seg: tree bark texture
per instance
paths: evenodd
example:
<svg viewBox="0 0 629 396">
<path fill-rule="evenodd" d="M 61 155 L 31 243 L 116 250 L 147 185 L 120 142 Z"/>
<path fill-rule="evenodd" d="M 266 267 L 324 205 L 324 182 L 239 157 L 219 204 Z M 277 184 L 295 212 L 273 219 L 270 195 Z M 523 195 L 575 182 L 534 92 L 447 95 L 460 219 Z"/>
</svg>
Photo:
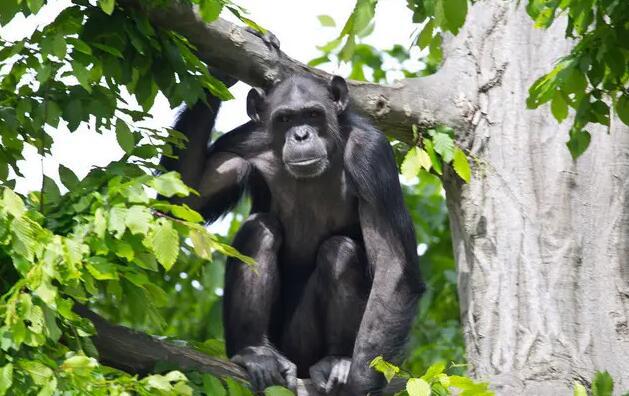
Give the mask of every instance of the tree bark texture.
<svg viewBox="0 0 629 396">
<path fill-rule="evenodd" d="M 524 9 L 525 3 L 508 0 L 478 0 L 470 8 L 465 26 L 457 36 L 444 39 L 445 63 L 434 76 L 400 81 L 394 87 L 350 81 L 350 92 L 354 108 L 368 115 L 387 134 L 407 141 L 413 123 L 423 129 L 441 123 L 456 128 L 458 143 L 472 153 L 473 178 L 470 184 L 464 184 L 447 168 L 444 177 L 458 271 L 462 317 L 471 375 L 490 382 L 499 395 L 569 395 L 575 379 L 587 384 L 596 370 L 607 370 L 615 377 L 617 392 L 629 390 L 629 129 L 614 119 L 609 135 L 604 128 L 589 127 L 593 141 L 584 156 L 573 162 L 566 145 L 570 121 L 558 125 L 547 107 L 527 111 L 525 102 L 530 84 L 550 69 L 560 56 L 567 54 L 572 44 L 564 38 L 565 25 L 559 20 L 548 30 L 536 29 Z M 174 2 L 167 10 L 152 11 L 151 18 L 155 24 L 177 31 L 196 45 L 201 59 L 249 84 L 265 87 L 291 73 L 306 72 L 329 78 L 325 72 L 307 67 L 263 43 L 261 39 L 223 19 L 207 25 L 186 4 Z M 127 4 L 140 4 L 137 0 L 123 0 Z"/>
<path fill-rule="evenodd" d="M 564 144 L 568 140 L 569 119 L 560 125 L 553 119 L 548 105 L 536 110 L 525 110 L 525 102 L 529 88 L 536 78 L 549 71 L 558 58 L 568 53 L 571 44 L 564 38 L 565 24 L 557 23 L 546 31 L 534 28 L 522 5 L 518 8 L 514 1 L 478 1 L 471 9 L 463 32 L 450 43 L 475 65 L 478 80 L 476 104 L 480 112 L 470 134 L 460 138 L 476 158 L 472 183 L 463 186 L 450 174 L 445 181 L 458 273 L 460 297 L 467 353 L 472 375 L 489 380 L 500 395 L 570 395 L 574 379 L 585 383 L 592 378 L 595 370 L 608 370 L 616 380 L 617 393 L 629 390 L 629 129 L 615 119 L 608 135 L 605 128 L 589 127 L 593 141 L 585 154 L 575 162 Z"/>
</svg>

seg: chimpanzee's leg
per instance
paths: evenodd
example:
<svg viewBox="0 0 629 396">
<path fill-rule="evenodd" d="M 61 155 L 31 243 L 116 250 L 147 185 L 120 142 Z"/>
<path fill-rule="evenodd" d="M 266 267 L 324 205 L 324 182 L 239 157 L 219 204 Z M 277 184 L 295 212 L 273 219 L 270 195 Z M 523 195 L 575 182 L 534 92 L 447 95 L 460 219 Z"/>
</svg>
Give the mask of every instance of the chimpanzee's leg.
<svg viewBox="0 0 629 396">
<path fill-rule="evenodd" d="M 348 237 L 336 236 L 328 239 L 320 247 L 317 256 L 316 268 L 308 282 L 301 300 L 293 316 L 287 324 L 282 337 L 281 349 L 290 359 L 299 363 L 298 372 L 300 377 L 309 375 L 320 391 L 331 392 L 337 385 L 346 383 L 355 340 L 362 318 L 369 294 L 371 282 L 367 273 L 367 264 L 364 249 L 359 243 Z"/>
<path fill-rule="evenodd" d="M 282 241 L 281 227 L 276 218 L 268 214 L 253 214 L 243 223 L 235 238 L 233 245 L 242 253 L 255 259 L 256 265 L 251 267 L 236 259 L 230 258 L 226 264 L 224 306 L 224 322 L 227 353 L 232 360 L 245 368 L 255 389 L 262 390 L 266 387 L 276 384 L 287 385 L 294 388 L 296 380 L 296 366 L 278 352 L 269 341 L 269 334 L 273 313 L 278 302 L 280 283 L 277 253 Z"/>
</svg>

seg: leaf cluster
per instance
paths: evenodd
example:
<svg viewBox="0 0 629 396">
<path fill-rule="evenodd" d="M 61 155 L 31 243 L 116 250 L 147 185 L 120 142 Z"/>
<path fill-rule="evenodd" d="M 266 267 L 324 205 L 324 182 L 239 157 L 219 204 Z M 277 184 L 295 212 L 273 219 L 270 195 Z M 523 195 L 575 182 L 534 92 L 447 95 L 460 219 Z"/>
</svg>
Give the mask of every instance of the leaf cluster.
<svg viewBox="0 0 629 396">
<path fill-rule="evenodd" d="M 560 16 L 567 17 L 566 37 L 578 40 L 568 56 L 563 57 L 551 71 L 538 79 L 530 88 L 527 107 L 536 108 L 550 101 L 552 114 L 560 123 L 568 117 L 570 107 L 574 110 L 574 117 L 570 130 L 570 138 L 566 145 L 575 159 L 587 149 L 591 139 L 590 133 L 585 129 L 589 123 L 600 124 L 609 127 L 614 112 L 624 124 L 629 125 L 629 93 L 626 88 L 629 81 L 629 2 L 617 0 L 572 0 L 552 1 L 530 0 L 526 10 L 539 28 L 547 28 Z"/>
<path fill-rule="evenodd" d="M 154 129 L 141 126 L 158 93 L 164 94 L 173 107 L 185 102 L 191 105 L 210 93 L 225 100 L 232 97 L 223 84 L 208 73 L 207 66 L 196 57 L 194 47 L 182 36 L 155 28 L 143 14 L 121 9 L 114 0 L 87 1 L 76 0 L 49 23 L 22 40 L 1 43 L 0 66 L 0 394 L 30 394 L 47 395 L 63 393 L 94 395 L 189 395 L 200 392 L 209 380 L 192 381 L 184 374 L 169 368 L 141 379 L 100 364 L 91 337 L 94 333 L 92 323 L 74 313 L 73 306 L 76 301 L 104 311 L 116 305 L 118 322 L 141 322 L 153 328 L 164 328 L 167 324 L 160 309 L 168 304 L 174 284 L 165 281 L 173 271 L 191 273 L 218 253 L 253 263 L 205 229 L 200 215 L 184 204 L 171 204 L 162 197 L 183 197 L 197 193 L 186 186 L 175 172 L 162 173 L 156 164 L 159 155 L 172 155 L 172 147 L 185 145 L 185 136 L 171 129 Z M 80 127 L 99 133 L 112 129 L 124 154 L 120 160 L 92 170 L 82 179 L 62 165 L 58 168 L 60 184 L 44 174 L 41 190 L 22 195 L 15 192 L 15 176 L 21 176 L 17 164 L 28 146 L 35 147 L 42 157 L 50 154 L 53 142 L 50 132 L 65 126 L 72 132 Z M 6 0 L 0 6 L 0 24 L 8 23 L 17 13 L 37 13 L 46 2 L 34 0 Z M 243 387 L 232 380 L 234 392 Z"/>
<path fill-rule="evenodd" d="M 446 365 L 442 362 L 438 362 L 429 367 L 422 376 L 416 376 L 412 373 L 406 372 L 395 365 L 384 360 L 382 356 L 378 356 L 371 362 L 370 366 L 382 373 L 389 382 L 395 377 L 406 379 L 406 385 L 405 390 L 397 393 L 396 395 L 407 396 L 445 396 L 454 394 L 464 396 L 493 396 L 494 392 L 489 389 L 489 384 L 485 382 L 478 382 L 468 377 L 450 374 L 446 373 L 456 365 L 452 365 L 446 371 Z"/>
</svg>

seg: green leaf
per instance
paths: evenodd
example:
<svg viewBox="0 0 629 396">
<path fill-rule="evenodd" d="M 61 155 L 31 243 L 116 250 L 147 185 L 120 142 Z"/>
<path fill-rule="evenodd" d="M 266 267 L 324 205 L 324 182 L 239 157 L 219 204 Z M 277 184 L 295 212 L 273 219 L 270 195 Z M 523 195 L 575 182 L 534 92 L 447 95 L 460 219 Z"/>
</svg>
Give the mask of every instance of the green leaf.
<svg viewBox="0 0 629 396">
<path fill-rule="evenodd" d="M 34 383 L 41 386 L 46 385 L 49 380 L 54 376 L 53 370 L 41 363 L 37 361 L 20 360 L 18 364 L 25 371 L 30 375 Z"/>
<path fill-rule="evenodd" d="M 46 324 L 47 334 L 48 338 L 49 338 L 55 342 L 59 340 L 62 334 L 61 330 L 57 323 L 56 317 L 56 313 L 51 309 L 47 306 L 43 306 L 44 314 Z M 1 391 L 0 395 L 1 396 Z"/>
<path fill-rule="evenodd" d="M 20 4 L 15 0 L 2 0 L 0 3 L 0 24 L 5 25 L 12 20 L 15 15 L 20 9 Z"/>
<path fill-rule="evenodd" d="M 125 218 L 125 224 L 132 234 L 141 234 L 145 235 L 148 231 L 153 217 L 151 213 L 147 207 L 138 205 L 135 205 L 128 209 L 127 214 Z"/>
<path fill-rule="evenodd" d="M 574 389 L 573 396 L 587 396 L 587 391 L 585 387 L 579 383 L 575 381 L 574 384 Z"/>
<path fill-rule="evenodd" d="M 574 129 L 570 131 L 570 139 L 566 144 L 574 160 L 576 160 L 579 156 L 583 154 L 589 145 L 591 140 L 591 136 L 590 133 L 584 130 L 574 130 Z"/>
<path fill-rule="evenodd" d="M 55 181 L 51 178 L 44 175 L 42 184 L 43 184 L 43 195 L 44 203 L 49 204 L 58 202 L 61 196 L 60 191 Z"/>
<path fill-rule="evenodd" d="M 602 372 L 596 372 L 594 379 L 592 383 L 592 396 L 612 396 L 614 387 L 614 383 L 612 378 L 610 374 L 606 371 Z"/>
<path fill-rule="evenodd" d="M 124 59 L 124 56 L 120 50 L 114 47 L 100 43 L 93 42 L 92 41 L 91 46 L 99 49 L 118 58 L 123 59 Z"/>
<path fill-rule="evenodd" d="M 251 392 L 240 382 L 228 377 L 225 377 L 224 380 L 227 385 L 228 392 L 229 396 L 246 396 L 251 395 Z"/>
<path fill-rule="evenodd" d="M 44 3 L 44 0 L 27 0 L 27 4 L 29 8 L 33 13 L 37 13 L 42 7 Z"/>
<path fill-rule="evenodd" d="M 316 46 L 318 47 L 316 48 L 325 53 L 328 53 L 332 51 L 338 47 L 342 42 L 342 38 L 340 36 L 339 38 L 332 40 L 329 42 L 321 46 Z"/>
<path fill-rule="evenodd" d="M 336 25 L 335 21 L 334 20 L 331 16 L 327 15 L 319 15 L 317 17 L 322 26 L 327 27 L 335 27 Z"/>
<path fill-rule="evenodd" d="M 432 19 L 427 22 L 418 37 L 417 43 L 421 50 L 429 46 L 432 40 L 434 27 L 434 20 Z"/>
<path fill-rule="evenodd" d="M 143 287 L 150 297 L 150 299 L 155 306 L 159 307 L 163 307 L 167 306 L 170 300 L 168 295 L 163 289 L 156 285 L 152 283 L 148 282 Z"/>
<path fill-rule="evenodd" d="M 181 180 L 178 173 L 174 172 L 168 172 L 157 177 L 153 179 L 148 184 L 155 189 L 159 194 L 169 198 L 175 195 L 180 196 L 187 196 L 189 193 L 189 189 Z"/>
<path fill-rule="evenodd" d="M 444 162 L 449 163 L 452 161 L 454 152 L 454 142 L 452 138 L 446 133 L 436 132 L 433 137 L 434 148 L 436 152 L 440 154 Z"/>
<path fill-rule="evenodd" d="M 86 268 L 93 277 L 98 280 L 118 280 L 119 278 L 118 272 L 116 266 L 103 257 L 91 257 L 88 261 Z"/>
<path fill-rule="evenodd" d="M 34 291 L 46 304 L 52 305 L 57 297 L 57 287 L 53 286 L 49 279 L 44 279 Z"/>
<path fill-rule="evenodd" d="M 216 0 L 201 0 L 199 4 L 200 8 L 200 13 L 205 22 L 211 22 L 217 19 L 219 16 L 223 6 L 223 2 Z"/>
<path fill-rule="evenodd" d="M 148 387 L 154 389 L 172 394 L 173 392 L 172 386 L 166 377 L 156 374 L 144 378 L 142 381 L 145 382 Z"/>
<path fill-rule="evenodd" d="M 469 183 L 471 178 L 471 171 L 468 160 L 464 152 L 459 148 L 455 147 L 454 151 L 453 164 L 454 169 L 457 174 L 467 183 Z"/>
<path fill-rule="evenodd" d="M 179 205 L 173 205 L 171 208 L 171 212 L 177 217 L 186 221 L 197 223 L 201 222 L 205 219 L 198 213 L 185 204 Z"/>
<path fill-rule="evenodd" d="M 41 64 L 39 68 L 37 70 L 37 80 L 40 84 L 44 84 L 50 79 L 52 72 L 52 66 L 50 63 L 46 62 L 42 64 Z"/>
<path fill-rule="evenodd" d="M 426 372 L 426 373 L 420 378 L 428 382 L 432 381 L 436 376 L 442 373 L 445 369 L 445 363 L 440 361 L 430 366 Z"/>
<path fill-rule="evenodd" d="M 414 178 L 419 172 L 421 168 L 421 164 L 419 158 L 418 150 L 421 150 L 417 147 L 412 147 L 408 152 L 405 157 L 401 165 L 401 171 L 402 175 L 405 179 L 410 180 Z"/>
<path fill-rule="evenodd" d="M 127 213 L 127 208 L 120 206 L 114 206 L 109 212 L 108 225 L 107 229 L 112 233 L 113 233 L 115 237 L 119 239 L 123 235 L 126 228 L 125 220 Z"/>
<path fill-rule="evenodd" d="M 0 396 L 4 396 L 12 385 L 13 375 L 13 365 L 11 362 L 0 368 Z"/>
<path fill-rule="evenodd" d="M 623 94 L 618 100 L 616 104 L 616 111 L 618 115 L 618 116 L 623 123 L 629 126 L 629 95 L 627 94 Z"/>
<path fill-rule="evenodd" d="M 59 124 L 59 120 L 61 119 L 62 111 L 59 105 L 54 101 L 49 99 L 46 103 L 46 123 L 55 128 L 57 128 Z"/>
<path fill-rule="evenodd" d="M 468 0 L 442 0 L 437 3 L 440 3 L 443 8 L 444 15 L 447 22 L 447 29 L 454 34 L 458 34 L 459 30 L 463 25 L 465 21 L 467 12 Z"/>
<path fill-rule="evenodd" d="M 52 40 L 52 54 L 56 56 L 60 59 L 64 59 L 65 57 L 67 48 L 65 39 L 63 35 L 59 33 L 54 36 Z"/>
<path fill-rule="evenodd" d="M 427 171 L 431 171 L 430 170 L 432 166 L 432 162 L 430 157 L 428 153 L 424 150 L 420 148 L 418 148 L 418 159 L 421 166 L 423 168 Z"/>
<path fill-rule="evenodd" d="M 93 358 L 88 357 L 83 355 L 75 355 L 65 360 L 61 366 L 61 370 L 62 369 L 66 371 L 71 371 L 85 369 L 89 369 L 94 368 L 98 366 L 98 362 Z"/>
<path fill-rule="evenodd" d="M 85 42 L 77 38 L 72 37 L 67 39 L 67 42 L 72 45 L 74 50 L 88 55 L 92 55 L 92 51 L 89 45 Z"/>
<path fill-rule="evenodd" d="M 68 128 L 72 131 L 76 130 L 81 122 L 83 117 L 83 110 L 82 103 L 79 99 L 75 98 L 70 100 L 66 105 L 63 112 L 65 118 L 68 123 Z"/>
<path fill-rule="evenodd" d="M 73 190 L 80 182 L 78 178 L 73 171 L 63 165 L 60 164 L 58 169 L 61 182 L 68 190 Z"/>
<path fill-rule="evenodd" d="M 159 263 L 168 271 L 175 263 L 179 253 L 179 237 L 176 231 L 172 227 L 171 222 L 163 218 L 158 220 L 157 225 L 154 230 L 151 240 L 152 249 Z"/>
<path fill-rule="evenodd" d="M 294 396 L 294 393 L 288 389 L 284 387 L 280 386 L 273 386 L 266 388 L 264 391 L 264 395 L 267 396 Z"/>
<path fill-rule="evenodd" d="M 223 386 L 220 380 L 214 376 L 210 374 L 204 373 L 202 377 L 203 389 L 206 395 L 219 396 L 226 396 L 227 392 Z"/>
<path fill-rule="evenodd" d="M 0 208 L 1 210 L 5 211 L 15 217 L 21 217 L 25 213 L 26 209 L 23 201 L 15 192 L 8 188 L 5 188 L 4 191 L 2 203 L 3 204 Z"/>
<path fill-rule="evenodd" d="M 442 166 L 441 161 L 435 152 L 432 140 L 428 139 L 424 139 L 423 142 L 424 142 L 424 146 L 431 160 L 432 165 L 436 173 L 440 175 L 442 174 Z"/>
<path fill-rule="evenodd" d="M 116 136 L 118 143 L 125 153 L 130 154 L 134 150 L 135 146 L 135 138 L 133 134 L 126 123 L 118 118 L 116 125 Z"/>
<path fill-rule="evenodd" d="M 396 366 L 391 363 L 384 360 L 382 356 L 378 356 L 372 360 L 370 364 L 370 367 L 383 374 L 388 382 L 390 382 L 396 374 L 401 370 Z"/>
<path fill-rule="evenodd" d="M 145 252 L 136 252 L 132 261 L 140 267 L 152 271 L 157 271 L 158 269 L 157 263 L 153 255 Z"/>
<path fill-rule="evenodd" d="M 406 385 L 406 389 L 409 395 L 410 396 L 429 396 L 431 393 L 431 388 L 429 384 L 425 380 L 418 378 L 410 378 Z"/>
<path fill-rule="evenodd" d="M 308 66 L 312 67 L 316 67 L 322 64 L 330 62 L 330 60 L 328 56 L 327 55 L 323 55 L 323 56 L 313 59 L 308 62 Z"/>
<path fill-rule="evenodd" d="M 551 111 L 556 120 L 560 123 L 567 118 L 568 114 L 568 105 L 563 97 L 562 93 L 560 91 L 556 91 L 551 103 Z"/>
<path fill-rule="evenodd" d="M 77 79 L 79 83 L 88 93 L 92 93 L 92 88 L 91 88 L 89 79 L 90 77 L 90 71 L 86 67 L 86 66 L 81 63 L 77 61 L 73 61 L 72 64 L 74 75 Z"/>
<path fill-rule="evenodd" d="M 102 10 L 107 14 L 110 15 L 113 13 L 115 6 L 115 0 L 99 0 L 99 5 Z"/>
</svg>

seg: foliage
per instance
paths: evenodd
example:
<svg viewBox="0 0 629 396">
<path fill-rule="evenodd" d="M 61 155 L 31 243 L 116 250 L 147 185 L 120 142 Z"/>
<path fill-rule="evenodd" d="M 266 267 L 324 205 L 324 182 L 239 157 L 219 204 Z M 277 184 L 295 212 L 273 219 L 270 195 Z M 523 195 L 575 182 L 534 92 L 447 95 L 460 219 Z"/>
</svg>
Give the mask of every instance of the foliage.
<svg viewBox="0 0 629 396">
<path fill-rule="evenodd" d="M 612 396 L 614 388 L 614 383 L 613 379 L 610 374 L 606 371 L 603 372 L 597 371 L 592 382 L 591 391 L 592 396 Z M 587 396 L 587 388 L 575 380 L 573 395 L 576 396 Z M 629 396 L 629 392 L 627 392 L 622 395 L 625 396 Z"/>
<path fill-rule="evenodd" d="M 217 252 L 246 259 L 205 229 L 200 215 L 185 205 L 170 204 L 161 197 L 185 196 L 194 192 L 183 184 L 176 173 L 156 173 L 156 158 L 172 153 L 172 145 L 182 146 L 185 138 L 177 132 L 169 129 L 157 130 L 140 126 L 159 91 L 175 106 L 205 99 L 206 91 L 227 100 L 231 95 L 221 82 L 210 75 L 186 39 L 174 33 L 155 29 L 145 17 L 130 10 L 118 11 L 115 0 L 88 1 L 76 0 L 50 23 L 23 40 L 2 43 L 0 54 L 0 293 L 0 394 L 55 394 L 67 391 L 77 394 L 102 395 L 136 394 L 188 395 L 203 389 L 224 389 L 220 381 L 198 374 L 189 378 L 179 371 L 166 369 L 141 379 L 97 363 L 97 353 L 90 337 L 95 332 L 92 324 L 72 311 L 74 301 L 86 303 L 122 323 L 137 323 L 140 328 L 163 329 L 167 326 L 160 308 L 166 306 L 177 283 L 168 281 L 183 273 L 194 273 Z M 82 181 L 68 168 L 59 167 L 61 187 L 50 177 L 44 177 L 41 190 L 22 196 L 13 190 L 25 146 L 34 146 L 42 156 L 49 155 L 53 141 L 49 132 L 62 125 L 73 131 L 81 127 L 96 131 L 113 130 L 125 154 L 120 160 L 92 170 Z M 0 23 L 6 24 L 19 12 L 27 15 L 39 11 L 45 1 L 6 0 L 0 4 Z M 223 2 L 204 0 L 206 18 L 215 17 L 207 7 L 219 7 Z M 247 394 L 236 381 L 227 381 L 227 388 Z"/>
<path fill-rule="evenodd" d="M 453 367 L 446 369 L 446 365 L 442 362 L 438 362 L 429 367 L 422 376 L 416 376 L 412 373 L 403 370 L 391 363 L 386 361 L 381 356 L 377 356 L 371 363 L 371 367 L 382 373 L 389 383 L 395 376 L 406 380 L 405 390 L 396 394 L 406 396 L 444 396 L 454 394 L 464 396 L 493 396 L 494 394 L 489 388 L 489 384 L 484 382 L 478 382 L 466 377 L 446 373 Z M 453 394 L 451 388 L 455 389 Z"/>
<path fill-rule="evenodd" d="M 411 372 L 422 372 L 437 361 L 457 362 L 461 363 L 465 361 L 463 336 L 459 317 L 459 305 L 457 293 L 457 278 L 455 264 L 452 252 L 452 243 L 448 220 L 448 216 L 441 182 L 437 176 L 423 170 L 419 173 L 416 185 L 404 186 L 405 205 L 409 208 L 415 227 L 421 255 L 420 260 L 421 271 L 427 285 L 427 289 L 420 301 L 417 315 L 410 335 L 408 356 L 401 367 Z M 464 366 L 452 367 L 453 372 L 462 375 L 464 371 Z"/>
<path fill-rule="evenodd" d="M 451 128 L 440 126 L 434 129 L 430 129 L 426 131 L 428 137 L 421 133 L 418 128 L 414 126 L 413 132 L 415 144 L 409 149 L 401 165 L 401 173 L 407 179 L 411 179 L 417 175 L 422 169 L 428 172 L 432 170 L 438 175 L 443 174 L 443 164 L 451 164 L 456 174 L 467 183 L 471 178 L 471 171 L 468 159 L 462 149 L 455 145 L 454 138 L 454 132 Z"/>
<path fill-rule="evenodd" d="M 629 92 L 627 86 L 629 79 L 629 3 L 619 0 L 587 1 L 565 0 L 558 2 L 548 2 L 540 0 L 530 0 L 527 6 L 527 11 L 538 27 L 547 28 L 553 23 L 558 15 L 566 15 L 568 20 L 566 37 L 577 39 L 577 43 L 568 55 L 561 59 L 552 71 L 538 79 L 530 89 L 527 105 L 532 108 L 551 101 L 551 110 L 554 117 L 560 122 L 567 118 L 569 107 L 576 111 L 570 131 L 570 139 L 566 144 L 575 159 L 587 149 L 590 141 L 590 133 L 584 129 L 588 123 L 596 123 L 610 127 L 610 120 L 615 111 L 622 122 L 629 126 Z"/>
</svg>

